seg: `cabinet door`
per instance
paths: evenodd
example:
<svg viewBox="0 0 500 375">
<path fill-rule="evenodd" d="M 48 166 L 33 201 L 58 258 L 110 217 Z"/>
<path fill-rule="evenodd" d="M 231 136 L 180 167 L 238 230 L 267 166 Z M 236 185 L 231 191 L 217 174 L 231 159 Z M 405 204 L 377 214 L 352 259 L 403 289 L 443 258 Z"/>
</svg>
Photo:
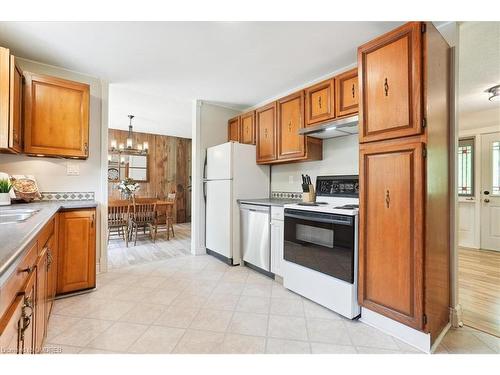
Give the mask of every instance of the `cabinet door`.
<svg viewBox="0 0 500 375">
<path fill-rule="evenodd" d="M 359 280 L 358 297 L 360 305 L 417 329 L 422 329 L 423 305 L 423 203 L 424 169 L 421 143 L 404 141 L 396 142 L 380 142 L 361 145 L 360 150 L 360 231 L 359 254 Z"/>
<path fill-rule="evenodd" d="M 10 119 L 9 149 L 19 154 L 22 150 L 22 78 L 22 71 L 16 64 L 15 57 L 11 55 L 10 64 L 10 78 L 11 82 L 10 87 Z"/>
<path fill-rule="evenodd" d="M 0 47 L 0 149 L 4 150 L 9 148 L 9 112 L 10 104 L 9 106 L 10 94 L 10 51 L 6 48 Z"/>
<path fill-rule="evenodd" d="M 29 154 L 53 156 L 88 158 L 89 116 L 89 85 L 48 76 L 39 75 L 25 72 L 24 75 L 26 79 L 24 92 L 25 110 L 25 128 L 24 151 Z"/>
<path fill-rule="evenodd" d="M 59 235 L 57 289 L 57 294 L 72 292 L 96 287 L 95 286 L 96 261 L 95 246 L 95 209 L 90 210 L 80 210 L 61 212 L 59 219 Z"/>
<path fill-rule="evenodd" d="M 309 126 L 335 117 L 334 79 L 332 78 L 305 89 L 305 97 L 306 125 Z"/>
<path fill-rule="evenodd" d="M 57 246 L 54 234 L 52 235 L 47 243 L 47 280 L 47 321 L 50 314 L 52 308 L 53 302 L 55 298 L 57 284 Z"/>
<path fill-rule="evenodd" d="M 278 101 L 278 124 L 277 128 L 278 150 L 278 159 L 288 159 L 301 158 L 305 156 L 305 136 L 299 135 L 298 131 L 304 127 L 303 120 L 303 112 L 304 92 L 300 90 L 300 92 L 293 94 Z"/>
<path fill-rule="evenodd" d="M 421 83 L 422 79 L 421 64 L 422 53 L 421 32 L 421 22 L 413 22 L 404 25 L 358 48 L 358 68 L 360 87 L 360 141 L 364 142 L 409 136 L 421 133 L 422 128 L 421 123 Z"/>
<path fill-rule="evenodd" d="M 277 159 L 276 144 L 276 102 L 270 104 L 256 110 L 256 155 L 257 163 L 265 163 L 274 161 Z"/>
<path fill-rule="evenodd" d="M 36 351 L 35 343 L 37 324 L 37 308 L 36 304 L 37 292 L 37 273 L 35 269 L 30 275 L 25 285 L 22 295 L 22 302 L 23 300 L 21 318 L 19 324 L 19 342 L 20 340 L 19 352 L 25 354 L 34 354 Z"/>
<path fill-rule="evenodd" d="M 231 119 L 228 122 L 228 141 L 234 141 L 239 142 L 240 140 L 240 119 L 241 118 L 238 117 Z"/>
<path fill-rule="evenodd" d="M 241 125 L 240 134 L 240 142 L 246 144 L 255 144 L 255 113 L 253 111 L 240 116 Z"/>
<path fill-rule="evenodd" d="M 272 220 L 271 225 L 271 272 L 279 276 L 283 276 L 282 269 L 283 258 L 284 236 L 284 222 L 281 220 Z"/>
<path fill-rule="evenodd" d="M 358 78 L 357 67 L 335 77 L 336 101 L 336 113 L 337 117 L 352 115 L 358 112 Z"/>
<path fill-rule="evenodd" d="M 47 261 L 47 247 L 44 247 L 38 257 L 36 265 L 36 288 L 35 311 L 36 317 L 35 332 L 36 330 L 35 352 L 40 352 L 42 348 L 44 338 L 45 338 L 47 318 L 48 314 L 47 309 L 48 284 Z"/>
<path fill-rule="evenodd" d="M 0 354 L 16 354 L 22 351 L 22 343 L 20 340 L 20 324 L 23 306 L 23 295 L 18 295 L 7 310 L 0 320 Z"/>
</svg>

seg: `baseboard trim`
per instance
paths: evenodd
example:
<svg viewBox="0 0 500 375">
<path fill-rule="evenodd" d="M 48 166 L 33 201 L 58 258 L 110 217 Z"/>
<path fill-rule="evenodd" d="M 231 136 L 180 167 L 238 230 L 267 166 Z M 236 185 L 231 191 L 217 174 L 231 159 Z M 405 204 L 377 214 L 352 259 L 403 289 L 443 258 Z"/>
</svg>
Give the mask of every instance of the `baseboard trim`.
<svg viewBox="0 0 500 375">
<path fill-rule="evenodd" d="M 434 353 L 437 348 L 440 344 L 444 337 L 451 327 L 451 323 L 448 323 L 443 329 L 436 339 L 432 345 L 431 349 L 431 353 Z"/>
<path fill-rule="evenodd" d="M 422 332 L 386 317 L 363 307 L 361 309 L 361 316 L 360 321 L 394 337 L 408 344 L 425 353 L 431 353 L 431 339 L 430 334 Z"/>
</svg>

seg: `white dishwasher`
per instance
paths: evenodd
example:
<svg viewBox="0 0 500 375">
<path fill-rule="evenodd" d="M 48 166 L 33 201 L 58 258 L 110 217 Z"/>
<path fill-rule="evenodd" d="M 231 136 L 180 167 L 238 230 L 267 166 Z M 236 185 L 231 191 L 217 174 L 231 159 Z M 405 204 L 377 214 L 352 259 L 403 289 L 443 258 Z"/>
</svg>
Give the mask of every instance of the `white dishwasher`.
<svg viewBox="0 0 500 375">
<path fill-rule="evenodd" d="M 271 268 L 270 233 L 270 206 L 241 203 L 240 208 L 241 244 L 244 264 L 267 275 L 272 277 Z"/>
</svg>

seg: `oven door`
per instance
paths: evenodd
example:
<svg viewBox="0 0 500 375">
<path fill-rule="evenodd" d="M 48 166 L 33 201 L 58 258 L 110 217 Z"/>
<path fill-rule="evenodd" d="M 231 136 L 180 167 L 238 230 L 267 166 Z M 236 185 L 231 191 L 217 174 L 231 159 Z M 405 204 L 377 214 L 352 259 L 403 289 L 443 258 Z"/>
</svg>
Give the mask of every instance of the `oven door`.
<svg viewBox="0 0 500 375">
<path fill-rule="evenodd" d="M 333 214 L 291 209 L 285 209 L 284 250 L 284 260 L 297 264 L 350 283 L 354 283 L 355 235 L 355 221 L 353 216 Z"/>
</svg>

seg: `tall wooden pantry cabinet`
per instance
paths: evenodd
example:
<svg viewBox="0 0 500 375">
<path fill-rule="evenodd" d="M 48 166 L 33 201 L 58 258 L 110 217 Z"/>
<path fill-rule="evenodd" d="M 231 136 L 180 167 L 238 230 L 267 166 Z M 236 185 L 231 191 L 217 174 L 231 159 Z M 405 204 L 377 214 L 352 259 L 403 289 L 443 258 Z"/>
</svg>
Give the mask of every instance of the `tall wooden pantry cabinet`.
<svg viewBox="0 0 500 375">
<path fill-rule="evenodd" d="M 358 54 L 360 141 L 360 219 L 358 299 L 360 306 L 430 335 L 432 343 L 449 321 L 450 292 L 449 193 L 449 46 L 430 22 L 410 22 L 359 47 Z"/>
</svg>

